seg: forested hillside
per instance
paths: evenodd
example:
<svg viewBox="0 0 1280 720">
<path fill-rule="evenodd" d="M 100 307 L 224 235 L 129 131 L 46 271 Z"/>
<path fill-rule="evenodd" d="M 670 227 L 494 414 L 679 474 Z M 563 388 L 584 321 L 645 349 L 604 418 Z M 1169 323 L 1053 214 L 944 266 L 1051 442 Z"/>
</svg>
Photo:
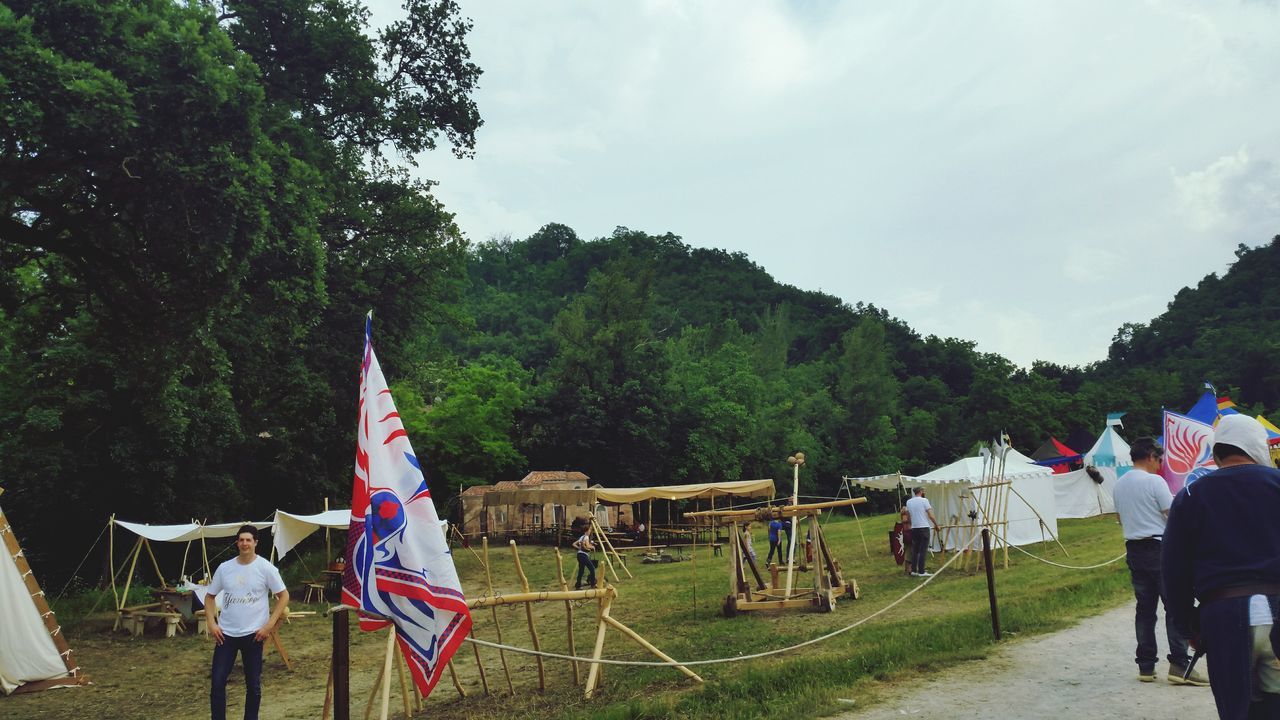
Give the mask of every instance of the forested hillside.
<svg viewBox="0 0 1280 720">
<path fill-rule="evenodd" d="M 452 0 L 409 0 L 406 18 L 374 33 L 356 2 L 82 3 L 71 0 L 2 0 L 0 10 L 0 477 L 6 511 L 22 520 L 26 547 L 43 571 L 68 571 L 110 515 L 153 523 L 266 516 L 278 506 L 307 513 L 350 494 L 363 316 L 373 309 L 375 345 L 443 513 L 463 486 L 518 478 L 531 469 L 578 469 L 607 486 L 787 476 L 786 455 L 804 450 L 808 488 L 830 491 L 840 475 L 925 470 L 1006 429 L 1023 451 L 1078 426 L 1097 432 L 1107 411 L 1128 410 L 1126 433 L 1153 432 L 1160 406 L 1186 407 L 1209 378 L 1246 409 L 1274 412 L 1280 405 L 1277 370 L 1280 244 L 1241 250 L 1231 272 L 1180 292 L 1162 317 L 1121 328 L 1108 358 L 1084 369 L 1041 363 L 1023 369 L 960 338 L 922 337 L 885 309 L 779 284 L 743 254 L 692 247 L 679 238 L 620 228 L 609 237 L 587 240 L 554 223 L 525 239 L 468 243 L 426 183 L 410 179 L 408 159 L 439 146 L 467 157 L 482 119 L 471 97 L 481 76 L 465 45 L 470 26 Z"/>
</svg>

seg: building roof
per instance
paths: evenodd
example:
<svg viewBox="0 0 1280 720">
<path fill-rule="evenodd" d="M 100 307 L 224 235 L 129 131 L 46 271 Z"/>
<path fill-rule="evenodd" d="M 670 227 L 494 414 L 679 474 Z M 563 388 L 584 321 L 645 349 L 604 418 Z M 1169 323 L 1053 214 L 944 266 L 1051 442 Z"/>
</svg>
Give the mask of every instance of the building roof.
<svg viewBox="0 0 1280 720">
<path fill-rule="evenodd" d="M 515 490 L 519 489 L 519 484 L 515 481 L 500 481 L 493 486 L 493 489 L 498 491 Z"/>
<path fill-rule="evenodd" d="M 465 497 L 482 495 L 496 489 L 496 487 L 492 485 L 475 485 L 467 488 L 460 494 Z"/>
<path fill-rule="evenodd" d="M 519 487 L 527 487 L 536 486 L 548 481 L 588 481 L 590 478 L 586 475 L 577 471 L 572 471 L 563 470 L 559 471 L 532 471 L 517 483 Z"/>
</svg>

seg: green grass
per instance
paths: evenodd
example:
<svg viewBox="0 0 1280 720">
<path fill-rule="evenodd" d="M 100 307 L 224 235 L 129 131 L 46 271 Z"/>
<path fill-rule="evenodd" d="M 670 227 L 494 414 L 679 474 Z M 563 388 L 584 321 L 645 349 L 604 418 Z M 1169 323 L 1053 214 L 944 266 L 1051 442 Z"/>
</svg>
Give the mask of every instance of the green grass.
<svg viewBox="0 0 1280 720">
<path fill-rule="evenodd" d="M 859 697 L 860 706 L 892 689 L 893 682 L 957 662 L 983 657 L 994 647 L 984 575 L 970 561 L 968 571 L 950 569 L 914 597 L 867 624 L 818 645 L 792 653 L 739 663 L 694 668 L 707 682 L 699 687 L 668 668 L 606 668 L 606 685 L 591 702 L 562 680 L 567 671 L 564 661 L 547 662 L 548 673 L 560 676 L 544 696 L 507 698 L 454 702 L 451 687 L 436 690 L 448 701 L 432 707 L 437 716 L 463 718 L 503 717 L 515 712 L 527 718 L 778 718 L 827 714 L 839 710 L 838 698 Z M 856 523 L 848 518 L 835 518 L 826 526 L 829 542 L 846 575 L 860 582 L 861 600 L 842 599 L 832 614 L 802 611 L 744 613 L 733 619 L 722 618 L 719 609 L 728 588 L 727 561 L 700 550 L 695 563 L 630 566 L 637 578 L 620 581 L 613 614 L 673 657 L 692 660 L 750 654 L 797 643 L 846 626 L 882 608 L 919 583 L 917 579 L 904 576 L 888 555 L 886 534 L 895 518 L 885 515 L 862 520 L 872 557 L 865 556 Z M 1007 638 L 1049 632 L 1121 603 L 1131 591 L 1123 562 L 1090 571 L 1055 568 L 1011 550 L 1009 571 L 997 564 L 996 582 L 1003 629 Z M 1114 518 L 1060 522 L 1060 532 L 1070 558 L 1054 545 L 1027 547 L 1030 552 L 1068 565 L 1091 565 L 1120 555 L 1124 545 Z M 544 649 L 565 650 L 563 604 L 549 603 L 539 609 L 539 631 Z M 521 558 L 533 586 L 549 587 L 555 575 L 554 554 L 542 548 L 521 548 Z M 507 547 L 490 549 L 498 592 L 516 590 Z M 481 566 L 466 549 L 454 552 L 467 591 L 484 586 Z M 618 633 L 609 632 L 605 655 L 640 660 L 654 659 Z M 529 638 L 522 614 L 500 616 L 507 643 L 528 647 Z M 577 617 L 578 655 L 588 655 L 593 624 L 592 607 L 583 607 Z M 492 616 L 487 612 L 475 614 L 478 636 L 493 640 Z M 456 665 L 467 679 L 475 658 L 468 650 Z M 498 663 L 484 653 L 491 684 Z M 509 662 L 527 665 L 531 659 L 509 656 Z M 565 553 L 565 570 L 572 570 L 572 554 Z M 933 557 L 929 567 L 939 568 L 942 559 Z"/>
</svg>

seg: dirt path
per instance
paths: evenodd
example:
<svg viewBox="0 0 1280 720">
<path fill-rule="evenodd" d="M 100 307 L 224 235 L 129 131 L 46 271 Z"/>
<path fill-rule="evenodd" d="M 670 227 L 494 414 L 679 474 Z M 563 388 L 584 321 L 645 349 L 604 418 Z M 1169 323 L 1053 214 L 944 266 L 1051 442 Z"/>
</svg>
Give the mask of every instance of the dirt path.
<svg viewBox="0 0 1280 720">
<path fill-rule="evenodd" d="M 1156 720 L 1199 719 L 1216 717 L 1212 696 L 1208 687 L 1173 686 L 1165 681 L 1166 663 L 1157 667 L 1158 680 L 1154 683 L 1137 682 L 1133 653 L 1133 609 L 1131 604 L 1084 621 L 1072 628 L 1047 636 L 1007 644 L 988 660 L 964 664 L 908 687 L 900 698 L 862 711 L 854 710 L 838 716 L 842 720 L 887 720 L 910 716 L 956 720 L 987 720 L 992 717 L 1061 719 L 1065 717 L 1098 718 L 1119 717 Z M 1162 618 L 1157 630 L 1162 654 L 1166 651 Z M 1196 667 L 1207 672 L 1206 658 Z"/>
</svg>

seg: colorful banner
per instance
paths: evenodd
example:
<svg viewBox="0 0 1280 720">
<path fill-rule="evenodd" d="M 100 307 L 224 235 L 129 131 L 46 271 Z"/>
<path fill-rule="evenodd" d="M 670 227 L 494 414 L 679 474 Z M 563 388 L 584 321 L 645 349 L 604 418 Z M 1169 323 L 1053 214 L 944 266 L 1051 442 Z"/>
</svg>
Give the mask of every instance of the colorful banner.
<svg viewBox="0 0 1280 720">
<path fill-rule="evenodd" d="M 1162 462 L 1161 474 L 1168 484 L 1171 492 L 1175 494 L 1185 486 L 1191 484 L 1200 477 L 1216 469 L 1212 456 L 1213 426 L 1184 415 L 1165 410 L 1163 420 L 1163 443 L 1165 453 Z"/>
<path fill-rule="evenodd" d="M 429 490 L 371 345 L 371 315 L 366 321 L 365 344 L 360 385 L 356 458 L 342 602 L 361 611 L 360 628 L 373 631 L 394 622 L 397 630 L 397 641 L 415 682 L 424 698 L 430 693 L 453 654 L 471 629 L 471 617 Z"/>
</svg>

